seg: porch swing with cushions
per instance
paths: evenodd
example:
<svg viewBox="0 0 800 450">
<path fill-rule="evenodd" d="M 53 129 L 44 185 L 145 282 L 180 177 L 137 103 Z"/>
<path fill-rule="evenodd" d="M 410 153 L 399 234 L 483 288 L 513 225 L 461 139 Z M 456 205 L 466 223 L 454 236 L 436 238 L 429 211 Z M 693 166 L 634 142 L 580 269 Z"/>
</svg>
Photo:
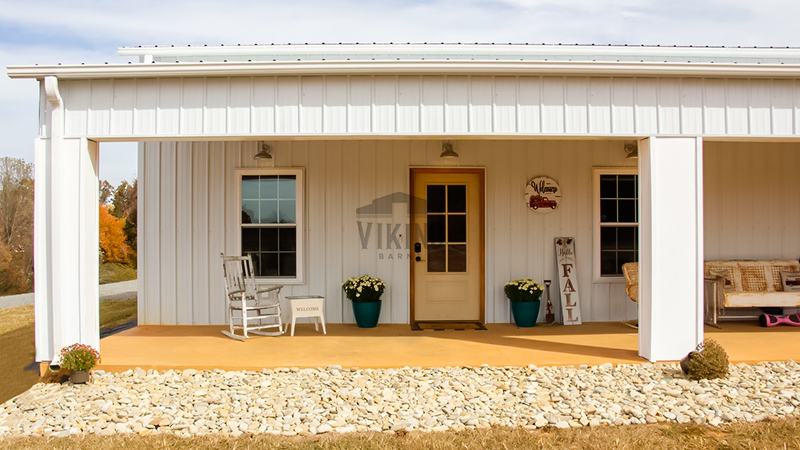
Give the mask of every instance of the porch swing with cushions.
<svg viewBox="0 0 800 450">
<path fill-rule="evenodd" d="M 258 335 L 271 336 L 277 336 L 284 333 L 281 315 L 280 298 L 281 285 L 259 287 L 256 283 L 251 256 L 227 256 L 220 254 L 223 264 L 223 274 L 225 282 L 227 311 L 228 313 L 229 329 L 221 332 L 231 338 L 238 340 L 247 340 L 250 333 Z M 236 334 L 234 330 L 242 330 L 242 335 Z"/>
</svg>

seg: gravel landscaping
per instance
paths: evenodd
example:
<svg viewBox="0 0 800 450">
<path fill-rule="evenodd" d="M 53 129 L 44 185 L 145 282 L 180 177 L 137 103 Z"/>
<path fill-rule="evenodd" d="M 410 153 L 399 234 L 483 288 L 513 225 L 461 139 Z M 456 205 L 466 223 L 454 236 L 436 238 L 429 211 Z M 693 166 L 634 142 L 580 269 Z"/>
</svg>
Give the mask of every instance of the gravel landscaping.
<svg viewBox="0 0 800 450">
<path fill-rule="evenodd" d="M 439 431 L 500 426 L 538 428 L 636 424 L 669 421 L 715 425 L 736 421 L 757 421 L 772 417 L 794 416 L 800 403 L 800 367 L 792 361 L 732 365 L 726 379 L 691 381 L 682 376 L 677 364 L 605 365 L 585 367 L 467 367 L 379 369 L 345 369 L 335 366 L 317 369 L 288 368 L 253 372 L 200 371 L 192 370 L 158 372 L 138 369 L 117 374 L 96 372 L 90 385 L 40 384 L 0 406 L 0 436 L 19 435 L 65 436 L 78 433 L 109 435 L 119 433 L 171 433 L 182 435 L 266 433 L 296 435 L 373 430 L 387 432 L 419 430 Z"/>
</svg>

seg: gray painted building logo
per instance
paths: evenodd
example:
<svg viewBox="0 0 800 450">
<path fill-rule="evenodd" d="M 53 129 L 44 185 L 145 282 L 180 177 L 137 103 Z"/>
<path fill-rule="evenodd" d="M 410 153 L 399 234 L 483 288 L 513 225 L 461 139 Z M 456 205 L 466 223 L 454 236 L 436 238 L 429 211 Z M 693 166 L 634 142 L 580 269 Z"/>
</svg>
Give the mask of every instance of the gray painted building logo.
<svg viewBox="0 0 800 450">
<path fill-rule="evenodd" d="M 379 250 L 378 259 L 394 260 L 398 259 L 409 259 L 410 238 L 411 197 L 408 193 L 396 192 L 395 193 L 373 200 L 370 204 L 357 208 L 356 213 L 358 231 L 362 250 L 373 248 Z M 416 223 L 415 228 L 415 239 L 427 248 L 427 226 L 422 227 Z M 414 197 L 415 215 L 427 213 L 427 204 L 426 200 Z"/>
</svg>

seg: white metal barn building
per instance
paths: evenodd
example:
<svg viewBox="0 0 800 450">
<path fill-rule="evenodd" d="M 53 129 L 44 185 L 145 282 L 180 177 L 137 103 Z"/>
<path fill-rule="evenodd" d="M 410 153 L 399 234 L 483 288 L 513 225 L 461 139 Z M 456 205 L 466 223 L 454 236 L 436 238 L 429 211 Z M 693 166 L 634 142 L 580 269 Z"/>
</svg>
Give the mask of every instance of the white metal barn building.
<svg viewBox="0 0 800 450">
<path fill-rule="evenodd" d="M 327 322 L 352 323 L 352 312 L 340 289 L 344 279 L 367 272 L 387 282 L 380 322 L 407 323 L 423 319 L 508 323 L 512 317 L 502 284 L 515 278 L 557 279 L 554 237 L 574 237 L 582 321 L 639 320 L 639 354 L 652 361 L 679 359 L 703 339 L 703 260 L 729 258 L 799 258 L 800 190 L 800 49 L 528 45 L 360 45 L 356 44 L 120 48 L 120 55 L 140 60 L 122 64 L 10 66 L 8 76 L 40 80 L 40 135 L 36 140 L 35 267 L 36 359 L 50 362 L 60 347 L 79 341 L 98 347 L 98 143 L 139 141 L 139 324 L 223 324 L 227 320 L 219 254 L 254 254 L 264 283 L 282 283 L 285 295 L 324 294 Z M 531 178 L 544 175 L 558 182 L 562 196 L 557 209 L 546 214 L 529 209 L 523 194 Z M 409 206 L 411 201 L 445 202 L 449 205 L 436 220 L 461 230 L 433 239 L 432 223 L 419 228 Z M 630 302 L 618 269 L 622 261 L 640 261 L 640 303 Z M 431 280 L 414 257 L 438 262 L 450 278 Z M 273 159 L 253 159 L 266 145 Z M 639 158 L 628 158 L 628 151 L 636 143 Z M 615 204 L 611 218 L 600 203 Z M 426 243 L 418 254 L 413 242 Z"/>
</svg>

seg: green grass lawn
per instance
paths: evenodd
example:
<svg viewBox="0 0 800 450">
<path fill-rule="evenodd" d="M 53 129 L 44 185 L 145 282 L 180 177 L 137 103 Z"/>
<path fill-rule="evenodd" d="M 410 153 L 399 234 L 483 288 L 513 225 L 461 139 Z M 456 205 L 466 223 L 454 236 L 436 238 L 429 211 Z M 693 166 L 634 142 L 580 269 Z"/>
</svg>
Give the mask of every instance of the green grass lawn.
<svg viewBox="0 0 800 450">
<path fill-rule="evenodd" d="M 523 429 L 496 428 L 455 433 L 432 433 L 414 432 L 405 434 L 367 433 L 331 434 L 313 437 L 279 437 L 266 435 L 244 436 L 235 438 L 219 435 L 185 438 L 169 435 L 147 436 L 130 435 L 103 437 L 92 435 L 74 436 L 67 438 L 17 438 L 0 440 L 0 449 L 74 449 L 99 450 L 123 448 L 131 450 L 176 450 L 180 449 L 223 450 L 279 450 L 347 450 L 351 449 L 372 450 L 429 450 L 483 449 L 492 450 L 540 449 L 632 450 L 637 449 L 659 450 L 676 449 L 755 449 L 778 450 L 800 448 L 800 419 L 793 418 L 776 421 L 727 425 L 723 427 L 671 424 L 607 426 L 592 428 L 557 430 L 553 429 L 528 431 Z"/>
<path fill-rule="evenodd" d="M 25 305 L 16 307 L 0 309 L 0 369 L 6 378 L 0 383 L 0 404 L 28 389 L 39 380 L 38 364 L 31 367 L 35 370 L 24 370 L 34 362 L 35 354 L 33 317 L 33 305 Z M 101 330 L 113 328 L 136 318 L 137 309 L 136 300 L 125 300 L 119 301 L 109 300 L 100 302 L 100 326 Z"/>
</svg>

